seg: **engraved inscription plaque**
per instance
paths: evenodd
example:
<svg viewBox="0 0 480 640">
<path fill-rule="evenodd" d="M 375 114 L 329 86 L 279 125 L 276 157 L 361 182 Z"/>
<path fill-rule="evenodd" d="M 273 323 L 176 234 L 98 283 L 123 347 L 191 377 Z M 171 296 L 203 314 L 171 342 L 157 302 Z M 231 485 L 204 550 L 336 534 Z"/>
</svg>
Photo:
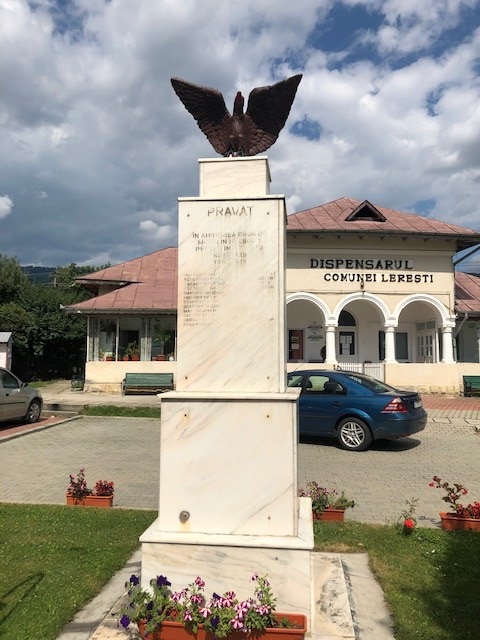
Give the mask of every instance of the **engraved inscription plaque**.
<svg viewBox="0 0 480 640">
<path fill-rule="evenodd" d="M 195 391 L 283 391 L 284 377 L 279 365 L 279 354 L 283 353 L 284 303 L 284 251 L 281 228 L 285 223 L 283 198 L 266 197 L 253 200 L 226 201 L 182 200 L 179 209 L 179 263 L 178 358 L 177 389 Z"/>
</svg>

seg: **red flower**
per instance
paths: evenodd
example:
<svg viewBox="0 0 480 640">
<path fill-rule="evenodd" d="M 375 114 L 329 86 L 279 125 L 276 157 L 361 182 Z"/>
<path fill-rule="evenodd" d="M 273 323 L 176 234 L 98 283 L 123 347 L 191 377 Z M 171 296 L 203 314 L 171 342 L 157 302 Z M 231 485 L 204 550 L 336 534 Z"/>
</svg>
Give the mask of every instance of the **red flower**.
<svg viewBox="0 0 480 640">
<path fill-rule="evenodd" d="M 413 530 L 415 526 L 415 521 L 409 518 L 405 520 L 404 525 L 406 529 Z"/>
</svg>

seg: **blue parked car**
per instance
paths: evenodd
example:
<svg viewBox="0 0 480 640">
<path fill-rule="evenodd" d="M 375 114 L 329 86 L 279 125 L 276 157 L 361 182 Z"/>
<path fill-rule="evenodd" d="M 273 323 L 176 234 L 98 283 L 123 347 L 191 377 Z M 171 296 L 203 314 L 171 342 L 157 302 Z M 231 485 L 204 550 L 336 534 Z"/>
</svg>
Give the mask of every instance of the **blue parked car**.
<svg viewBox="0 0 480 640">
<path fill-rule="evenodd" d="M 427 421 L 427 414 L 422 405 L 421 397 L 417 392 L 401 391 L 365 374 L 344 371 L 314 370 L 303 370 L 288 373 L 288 387 L 301 387 L 299 402 L 299 428 L 300 436 L 317 436 L 336 437 L 341 447 L 351 451 L 361 451 L 367 449 L 374 439 L 395 439 L 412 435 L 424 429 Z"/>
</svg>

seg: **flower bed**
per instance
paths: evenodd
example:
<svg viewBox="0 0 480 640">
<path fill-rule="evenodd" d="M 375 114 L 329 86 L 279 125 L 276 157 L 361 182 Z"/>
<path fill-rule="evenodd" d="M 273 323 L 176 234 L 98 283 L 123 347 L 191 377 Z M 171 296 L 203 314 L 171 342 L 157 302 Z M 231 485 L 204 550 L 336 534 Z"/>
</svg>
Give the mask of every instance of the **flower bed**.
<svg viewBox="0 0 480 640">
<path fill-rule="evenodd" d="M 480 502 L 478 501 L 464 505 L 460 501 L 461 498 L 467 495 L 468 491 L 464 486 L 458 483 L 449 483 L 441 480 L 438 476 L 434 476 L 429 486 L 436 488 L 443 489 L 446 495 L 441 498 L 451 506 L 453 513 L 440 512 L 441 524 L 442 528 L 446 530 L 471 530 L 480 531 Z"/>
<path fill-rule="evenodd" d="M 150 581 L 151 591 L 142 590 L 138 576 L 132 575 L 126 585 L 130 602 L 122 609 L 119 622 L 127 630 L 132 622 L 138 626 L 141 636 L 150 640 L 204 640 L 208 638 L 227 638 L 263 637 L 273 630 L 276 640 L 282 640 L 278 632 L 284 632 L 285 640 L 301 640 L 306 633 L 306 619 L 304 615 L 275 613 L 276 600 L 266 576 L 262 577 L 255 573 L 251 579 L 255 584 L 253 597 L 240 600 L 232 590 L 220 595 L 214 592 L 209 598 L 204 593 L 205 582 L 199 577 L 181 591 L 172 591 L 170 581 L 164 576 L 160 576 Z"/>
<path fill-rule="evenodd" d="M 70 473 L 70 483 L 67 492 L 66 498 L 68 506 L 84 506 L 111 507 L 113 504 L 114 484 L 112 481 L 98 480 L 95 485 L 93 490 L 88 488 L 85 476 L 85 469 L 81 467 L 76 476 Z"/>
</svg>

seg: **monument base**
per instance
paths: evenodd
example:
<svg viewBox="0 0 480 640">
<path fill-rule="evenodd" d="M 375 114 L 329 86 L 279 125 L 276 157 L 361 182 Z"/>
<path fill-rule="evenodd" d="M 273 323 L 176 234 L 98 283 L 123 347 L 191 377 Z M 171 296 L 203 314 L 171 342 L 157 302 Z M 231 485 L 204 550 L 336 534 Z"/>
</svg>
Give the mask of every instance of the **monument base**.
<svg viewBox="0 0 480 640">
<path fill-rule="evenodd" d="M 206 592 L 222 593 L 232 589 L 241 597 L 248 597 L 252 591 L 250 578 L 255 571 L 260 575 L 267 575 L 277 601 L 276 609 L 280 612 L 291 612 L 305 614 L 311 630 L 314 597 L 312 591 L 313 580 L 312 569 L 313 530 L 310 499 L 299 498 L 298 536 L 266 536 L 164 532 L 159 529 L 158 519 L 141 535 L 142 551 L 142 587 L 147 588 L 151 579 L 159 575 L 165 575 L 171 581 L 173 589 L 181 589 L 199 576 L 206 582 Z"/>
</svg>

